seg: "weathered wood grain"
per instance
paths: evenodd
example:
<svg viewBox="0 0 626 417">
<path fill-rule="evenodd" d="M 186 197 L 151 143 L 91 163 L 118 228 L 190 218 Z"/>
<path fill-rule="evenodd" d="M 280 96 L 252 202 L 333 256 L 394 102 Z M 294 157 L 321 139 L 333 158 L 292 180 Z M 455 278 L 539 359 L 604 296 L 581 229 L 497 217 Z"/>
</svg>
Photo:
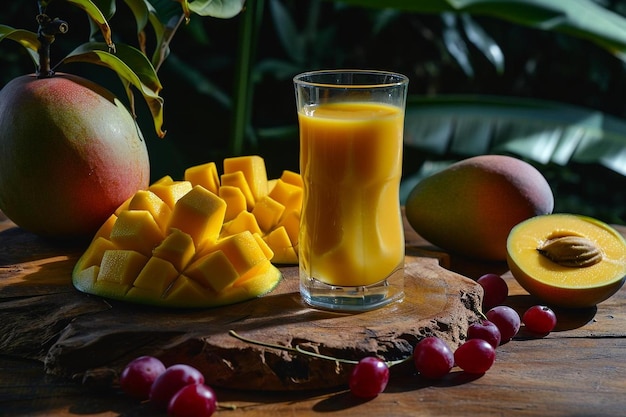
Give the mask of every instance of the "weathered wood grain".
<svg viewBox="0 0 626 417">
<path fill-rule="evenodd" d="M 376 310 L 358 314 L 344 314 L 312 309 L 303 303 L 298 292 L 297 267 L 282 267 L 284 279 L 270 295 L 242 303 L 213 309 L 193 310 L 171 310 L 111 301 L 77 292 L 71 285 L 71 271 L 80 251 L 64 248 L 57 253 L 37 238 L 13 228 L 1 232 L 0 240 L 13 247 L 19 246 L 32 256 L 14 263 L 5 261 L 0 270 L 0 338 L 0 350 L 6 353 L 43 361 L 49 373 L 105 385 L 115 382 L 115 377 L 131 359 L 143 354 L 158 356 L 167 364 L 187 362 L 203 371 L 208 383 L 221 387 L 254 390 L 295 390 L 327 388 L 345 384 L 352 366 L 242 342 L 227 334 L 231 329 L 249 338 L 290 347 L 300 346 L 322 354 L 345 359 L 357 360 L 367 355 L 377 355 L 389 361 L 409 357 L 416 342 L 426 335 L 437 335 L 455 347 L 464 340 L 468 325 L 478 320 L 482 290 L 474 281 L 444 268 L 439 264 L 447 260 L 419 250 L 408 250 L 405 272 L 405 296 L 403 301 Z"/>
</svg>

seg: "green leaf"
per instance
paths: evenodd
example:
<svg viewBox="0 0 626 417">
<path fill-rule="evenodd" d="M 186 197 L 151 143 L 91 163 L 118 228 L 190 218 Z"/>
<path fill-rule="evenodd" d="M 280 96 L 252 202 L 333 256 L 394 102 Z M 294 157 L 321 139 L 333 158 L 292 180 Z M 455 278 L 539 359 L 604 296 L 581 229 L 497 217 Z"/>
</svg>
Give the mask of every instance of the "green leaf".
<svg viewBox="0 0 626 417">
<path fill-rule="evenodd" d="M 9 26 L 4 25 L 0 25 L 0 41 L 7 39 L 15 41 L 24 46 L 27 52 L 28 52 L 37 68 L 39 64 L 39 56 L 38 52 L 40 44 L 36 33 L 30 31 L 19 29 L 15 29 Z"/>
<path fill-rule="evenodd" d="M 202 16 L 209 16 L 226 19 L 234 17 L 242 11 L 244 6 L 245 0 L 197 0 L 189 2 L 188 6 L 190 11 Z M 187 3 L 187 0 L 183 0 L 182 3 Z"/>
<path fill-rule="evenodd" d="M 490 153 L 510 153 L 544 164 L 552 163 L 564 166 L 571 162 L 586 163 L 597 163 L 626 176 L 626 121 L 595 110 L 549 101 L 489 96 L 442 96 L 435 98 L 411 97 L 406 111 L 405 144 L 421 151 L 445 158 L 451 155 L 464 157 Z"/>
<path fill-rule="evenodd" d="M 80 62 L 88 62 L 106 67 L 116 72 L 126 87 L 128 96 L 131 103 L 131 109 L 134 115 L 134 101 L 132 92 L 129 87 L 131 85 L 138 89 L 143 96 L 152 114 L 156 131 L 159 137 L 163 137 L 166 133 L 162 130 L 163 118 L 163 99 L 159 96 L 162 86 L 152 65 L 142 52 L 128 45 L 120 44 L 115 55 L 108 51 L 108 46 L 103 43 L 92 42 L 79 46 L 66 57 L 61 63 Z"/>
<path fill-rule="evenodd" d="M 140 34 L 144 31 L 148 23 L 149 7 L 148 9 L 149 3 L 145 0 L 124 0 L 124 1 L 131 11 L 135 19 L 137 27 L 137 33 Z"/>
<path fill-rule="evenodd" d="M 148 18 L 153 28 L 156 39 L 156 44 L 154 52 L 152 56 L 152 65 L 158 70 L 162 64 L 169 55 L 170 51 L 169 45 L 184 16 L 176 2 L 171 0 L 153 0 L 149 2 L 145 0 L 148 7 Z"/>
<path fill-rule="evenodd" d="M 108 48 L 114 49 L 115 46 L 112 40 L 111 34 L 111 30 L 106 18 L 102 12 L 97 5 L 90 0 L 64 0 L 69 3 L 73 4 L 84 10 L 95 23 L 99 28 L 107 45 Z"/>
<path fill-rule="evenodd" d="M 406 11 L 422 13 L 465 12 L 474 15 L 481 15 L 490 16 L 538 29 L 559 32 L 589 40 L 610 52 L 620 59 L 626 62 L 626 18 L 603 7 L 591 0 L 564 0 L 560 1 L 550 0 L 388 0 L 384 1 L 376 0 L 341 0 L 348 5 L 378 8 L 395 8 Z"/>
</svg>

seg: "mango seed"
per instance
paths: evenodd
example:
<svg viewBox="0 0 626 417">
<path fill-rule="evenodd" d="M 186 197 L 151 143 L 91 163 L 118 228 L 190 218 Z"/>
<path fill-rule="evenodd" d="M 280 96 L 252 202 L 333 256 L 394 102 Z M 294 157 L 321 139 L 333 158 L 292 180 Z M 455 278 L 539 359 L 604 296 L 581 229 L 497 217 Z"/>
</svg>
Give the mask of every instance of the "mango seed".
<svg viewBox="0 0 626 417">
<path fill-rule="evenodd" d="M 590 240 L 581 236 L 571 235 L 559 235 L 548 239 L 537 248 L 538 252 L 552 261 L 560 265 L 568 267 L 586 267 L 591 266 L 601 261 L 603 257 L 602 253 L 598 247 Z"/>
</svg>

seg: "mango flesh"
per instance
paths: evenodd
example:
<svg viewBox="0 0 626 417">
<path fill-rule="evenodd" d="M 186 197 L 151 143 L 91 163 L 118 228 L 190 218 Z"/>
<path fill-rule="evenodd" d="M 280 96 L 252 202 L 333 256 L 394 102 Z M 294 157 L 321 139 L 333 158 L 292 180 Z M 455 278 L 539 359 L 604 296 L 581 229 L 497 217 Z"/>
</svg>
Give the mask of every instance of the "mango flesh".
<svg viewBox="0 0 626 417">
<path fill-rule="evenodd" d="M 232 181 L 225 185 L 219 183 L 215 164 L 211 163 L 188 168 L 183 181 L 176 181 L 169 177 L 164 177 L 126 200 L 100 227 L 89 246 L 74 268 L 73 281 L 76 288 L 82 291 L 111 298 L 140 303 L 172 307 L 213 307 L 242 301 L 262 295 L 272 290 L 282 278 L 274 263 L 297 263 L 297 248 L 302 189 L 298 174 L 286 170 L 279 179 L 268 180 L 264 168 L 259 167 L 259 157 L 238 157 L 230 167 L 229 178 L 235 178 L 250 196 L 254 188 L 253 204 L 247 204 L 242 192 Z M 247 171 L 232 171 L 235 166 Z"/>
<path fill-rule="evenodd" d="M 512 274 L 524 289 L 552 306 L 572 308 L 591 307 L 609 298 L 622 287 L 626 278 L 626 242 L 616 230 L 601 221 L 584 216 L 569 214 L 550 214 L 529 219 L 514 227 L 507 240 L 507 261 Z M 592 265 L 579 267 L 563 266 L 541 254 L 536 248 L 555 235 L 569 235 L 580 236 L 590 240 L 602 252 L 602 260 Z"/>
<path fill-rule="evenodd" d="M 132 116 L 120 101 L 103 88 L 85 79 L 71 75 L 58 73 L 52 78 L 38 79 L 33 75 L 15 78 L 0 91 L 0 208 L 11 220 L 24 229 L 43 236 L 57 238 L 90 238 L 115 209 L 138 190 L 146 188 L 149 184 L 150 167 L 146 145 Z"/>
<path fill-rule="evenodd" d="M 540 172 L 530 164 L 512 157 L 500 155 L 482 155 L 460 161 L 418 183 L 408 196 L 406 203 L 406 214 L 409 224 L 424 238 L 436 246 L 448 251 L 470 258 L 494 261 L 504 261 L 506 257 L 506 241 L 511 229 L 520 222 L 534 216 L 552 213 L 554 205 L 554 198 L 549 184 Z"/>
</svg>

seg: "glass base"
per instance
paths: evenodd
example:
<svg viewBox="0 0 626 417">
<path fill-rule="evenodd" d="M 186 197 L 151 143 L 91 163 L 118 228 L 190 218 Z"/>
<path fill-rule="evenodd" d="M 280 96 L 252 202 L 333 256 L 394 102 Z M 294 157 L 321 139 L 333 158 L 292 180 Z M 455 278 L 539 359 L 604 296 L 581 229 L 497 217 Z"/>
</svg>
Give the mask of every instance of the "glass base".
<svg viewBox="0 0 626 417">
<path fill-rule="evenodd" d="M 360 312 L 376 309 L 402 299 L 404 295 L 404 269 L 401 267 L 393 272 L 388 278 L 380 282 L 367 286 L 335 286 L 324 283 L 312 277 L 307 276 L 301 269 L 300 273 L 300 293 L 305 302 L 315 308 L 337 311 Z"/>
</svg>

